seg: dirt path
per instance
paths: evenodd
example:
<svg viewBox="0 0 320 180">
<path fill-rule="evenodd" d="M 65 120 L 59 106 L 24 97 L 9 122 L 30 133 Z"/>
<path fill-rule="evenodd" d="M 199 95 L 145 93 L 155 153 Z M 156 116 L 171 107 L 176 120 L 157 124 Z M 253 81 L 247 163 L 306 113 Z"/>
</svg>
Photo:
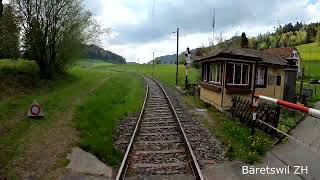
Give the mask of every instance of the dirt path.
<svg viewBox="0 0 320 180">
<path fill-rule="evenodd" d="M 77 139 L 77 133 L 73 126 L 72 119 L 77 106 L 81 104 L 85 97 L 89 95 L 93 92 L 109 78 L 104 78 L 89 88 L 85 88 L 79 93 L 72 94 L 65 100 L 68 104 L 64 110 L 50 115 L 54 116 L 46 121 L 48 122 L 39 122 L 39 125 L 31 127 L 26 134 L 20 141 L 20 144 L 23 145 L 24 149 L 23 153 L 13 160 L 9 165 L 12 172 L 22 179 L 57 179 L 63 171 L 63 167 L 67 164 L 66 156 Z"/>
</svg>

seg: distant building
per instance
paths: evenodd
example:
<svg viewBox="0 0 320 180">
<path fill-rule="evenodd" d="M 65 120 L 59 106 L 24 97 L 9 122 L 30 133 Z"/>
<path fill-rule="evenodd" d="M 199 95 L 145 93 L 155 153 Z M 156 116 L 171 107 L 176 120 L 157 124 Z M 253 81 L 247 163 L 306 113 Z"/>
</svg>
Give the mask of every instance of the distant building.
<svg viewBox="0 0 320 180">
<path fill-rule="evenodd" d="M 297 66 L 290 68 L 288 64 L 288 60 L 272 53 L 268 53 L 263 51 L 244 48 L 228 48 L 217 50 L 209 56 L 199 58 L 194 61 L 201 63 L 202 69 L 202 80 L 200 84 L 200 98 L 204 101 L 213 105 L 222 111 L 230 108 L 232 104 L 231 99 L 235 96 L 247 99 L 251 99 L 253 92 L 262 95 L 279 99 L 286 99 L 287 94 L 292 95 L 291 96 L 295 94 L 295 81 L 296 76 L 292 76 L 291 71 L 296 74 L 297 72 Z M 288 81 L 288 78 L 295 80 L 292 81 Z M 288 82 L 293 82 L 292 84 L 288 84 Z"/>
<path fill-rule="evenodd" d="M 264 52 L 268 52 L 269 53 L 278 55 L 282 57 L 283 58 L 287 58 L 296 59 L 296 64 L 298 67 L 298 74 L 300 74 L 300 66 L 301 58 L 299 53 L 297 49 L 295 48 L 288 47 L 284 47 L 282 48 L 275 48 L 263 49 Z"/>
</svg>

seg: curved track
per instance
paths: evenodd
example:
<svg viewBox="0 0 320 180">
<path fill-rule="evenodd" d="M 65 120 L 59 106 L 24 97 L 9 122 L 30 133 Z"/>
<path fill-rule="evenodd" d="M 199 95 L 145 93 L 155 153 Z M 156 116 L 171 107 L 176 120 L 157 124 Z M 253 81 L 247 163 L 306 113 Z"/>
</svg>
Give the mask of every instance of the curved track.
<svg viewBox="0 0 320 180">
<path fill-rule="evenodd" d="M 176 112 L 167 94 L 162 86 L 155 80 L 149 77 L 145 77 L 147 84 L 147 89 L 144 102 L 135 129 L 133 133 L 123 160 L 117 175 L 116 179 L 124 179 L 128 176 L 133 176 L 137 175 L 141 176 L 152 175 L 161 175 L 184 174 L 194 175 L 194 179 L 203 179 L 199 166 Z"/>
</svg>

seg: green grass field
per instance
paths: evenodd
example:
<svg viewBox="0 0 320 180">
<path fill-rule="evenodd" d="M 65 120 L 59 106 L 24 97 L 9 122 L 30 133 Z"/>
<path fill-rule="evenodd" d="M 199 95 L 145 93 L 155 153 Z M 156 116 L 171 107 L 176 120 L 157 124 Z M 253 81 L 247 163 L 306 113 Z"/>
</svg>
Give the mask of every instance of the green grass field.
<svg viewBox="0 0 320 180">
<path fill-rule="evenodd" d="M 302 59 L 302 61 L 319 61 L 320 59 L 320 45 L 316 42 L 313 43 L 305 44 L 297 46 L 296 45 L 296 49 L 300 52 L 299 53 Z"/>
<path fill-rule="evenodd" d="M 150 76 L 153 74 L 155 78 L 167 84 L 168 85 L 175 86 L 176 81 L 175 76 L 176 70 L 176 66 L 172 64 L 156 64 L 154 67 L 154 74 L 153 73 L 153 65 L 151 64 L 130 64 L 126 65 L 122 65 L 100 66 L 95 68 L 98 69 L 102 70 L 103 69 L 108 70 L 119 71 L 134 72 Z M 200 79 L 200 70 L 198 69 L 193 68 L 189 69 L 188 77 L 189 83 L 198 83 Z M 178 84 L 183 87 L 184 87 L 185 75 L 185 66 L 183 65 L 179 65 L 178 72 Z"/>
<path fill-rule="evenodd" d="M 138 76 L 123 72 L 102 71 L 94 69 L 99 66 L 109 66 L 110 64 L 99 62 L 80 62 L 83 66 L 78 65 L 69 70 L 68 74 L 62 78 L 53 81 L 49 80 L 40 80 L 38 77 L 38 68 L 33 62 L 20 60 L 19 61 L 5 60 L 0 60 L 0 86 L 5 92 L 1 92 L 0 100 L 0 175 L 11 179 L 20 178 L 18 173 L 22 168 L 49 169 L 65 166 L 65 158 L 73 143 L 78 143 L 82 147 L 89 151 L 94 153 L 99 157 L 111 165 L 118 165 L 121 159 L 122 155 L 115 150 L 112 145 L 112 132 L 116 127 L 119 120 L 129 114 L 139 111 L 143 100 L 143 96 L 144 88 L 142 79 Z M 46 116 L 41 119 L 31 119 L 26 117 L 27 111 L 34 98 L 40 103 Z M 43 164 L 33 162 L 37 161 L 39 151 L 45 157 L 40 158 L 48 162 Z M 72 139 L 79 134 L 74 131 L 75 126 L 80 132 L 80 138 L 77 142 Z M 59 147 L 59 150 L 51 151 Z M 41 173 L 36 175 L 40 177 Z"/>
<path fill-rule="evenodd" d="M 83 104 L 79 108 L 76 117 L 76 126 L 80 133 L 80 147 L 93 153 L 99 157 L 102 160 L 106 162 L 110 165 L 116 166 L 120 164 L 122 159 L 123 154 L 119 152 L 113 147 L 112 134 L 117 126 L 118 120 L 134 112 L 139 112 L 143 102 L 144 96 L 144 84 L 141 77 L 137 78 L 137 75 L 133 75 L 128 73 L 116 73 L 108 76 L 110 79 L 94 92 L 92 92 L 90 98 Z"/>
</svg>

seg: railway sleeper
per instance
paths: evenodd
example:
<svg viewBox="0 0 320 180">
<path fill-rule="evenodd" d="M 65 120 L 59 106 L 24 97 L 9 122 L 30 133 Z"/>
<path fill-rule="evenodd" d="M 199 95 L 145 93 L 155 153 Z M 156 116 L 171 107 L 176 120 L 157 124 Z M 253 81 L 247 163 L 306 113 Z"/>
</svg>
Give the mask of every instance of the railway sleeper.
<svg viewBox="0 0 320 180">
<path fill-rule="evenodd" d="M 153 129 L 147 128 L 149 129 L 145 128 L 141 128 L 140 133 L 159 133 L 163 132 L 161 133 L 177 132 L 177 128 L 175 127 L 173 128 L 161 128 L 163 129 L 157 128 Z"/>
<path fill-rule="evenodd" d="M 154 163 L 152 164 L 169 163 L 184 162 L 188 161 L 188 157 L 186 153 L 169 153 L 165 154 L 165 155 L 161 153 L 145 154 L 136 154 L 136 152 L 133 152 L 134 155 L 131 157 L 131 161 L 133 164 L 136 163 Z"/>
<path fill-rule="evenodd" d="M 173 143 L 144 143 L 143 145 L 137 146 L 135 147 L 135 151 L 160 151 L 165 150 L 180 149 L 185 147 L 184 143 L 180 142 L 177 142 Z"/>
<path fill-rule="evenodd" d="M 168 120 L 159 119 L 155 119 L 150 121 L 148 120 L 149 121 L 144 120 L 140 123 L 143 124 L 149 124 L 152 125 L 157 124 L 172 123 L 170 124 L 175 123 L 176 123 L 176 122 L 170 119 Z"/>
<path fill-rule="evenodd" d="M 174 135 L 158 135 L 154 136 L 154 135 L 149 136 L 151 135 L 143 136 L 139 135 L 137 138 L 138 141 L 166 141 L 177 140 L 181 140 L 180 136 Z"/>
<path fill-rule="evenodd" d="M 175 124 L 175 122 L 166 121 L 168 122 L 164 121 L 159 122 L 161 121 L 156 122 L 158 121 L 156 121 L 152 123 L 148 123 L 142 122 L 141 125 L 142 129 L 144 127 L 148 127 L 153 126 L 157 127 L 162 126 L 160 127 L 165 126 L 170 126 Z"/>
<path fill-rule="evenodd" d="M 146 175 L 160 175 L 181 174 L 185 174 L 190 173 L 191 169 L 190 171 L 189 163 L 187 162 L 179 162 L 177 163 L 166 163 L 156 164 L 142 163 L 138 163 L 133 165 L 133 171 L 139 174 Z"/>
</svg>

